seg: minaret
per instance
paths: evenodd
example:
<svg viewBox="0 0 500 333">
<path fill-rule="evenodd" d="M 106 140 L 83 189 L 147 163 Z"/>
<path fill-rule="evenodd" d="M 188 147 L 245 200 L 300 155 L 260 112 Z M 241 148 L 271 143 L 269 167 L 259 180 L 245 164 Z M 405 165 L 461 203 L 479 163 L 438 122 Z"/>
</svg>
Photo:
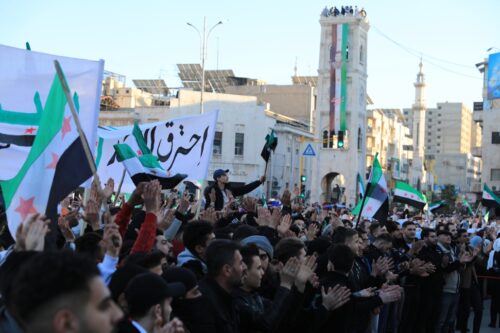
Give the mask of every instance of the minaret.
<svg viewBox="0 0 500 333">
<path fill-rule="evenodd" d="M 413 174 L 410 180 L 410 182 L 420 190 L 426 178 L 424 164 L 424 157 L 425 155 L 424 151 L 425 145 L 425 113 L 426 109 L 425 90 L 426 85 L 423 70 L 422 60 L 420 60 L 419 67 L 419 71 L 417 75 L 417 79 L 414 84 L 415 88 L 415 101 L 412 107 L 413 124 L 412 125 L 413 147 L 413 159 L 412 166 Z"/>
</svg>

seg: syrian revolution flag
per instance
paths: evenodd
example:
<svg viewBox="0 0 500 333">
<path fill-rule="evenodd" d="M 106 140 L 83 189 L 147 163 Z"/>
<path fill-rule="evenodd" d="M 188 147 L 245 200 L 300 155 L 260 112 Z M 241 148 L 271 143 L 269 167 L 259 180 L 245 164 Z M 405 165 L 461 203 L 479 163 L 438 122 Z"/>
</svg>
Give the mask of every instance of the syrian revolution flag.
<svg viewBox="0 0 500 333">
<path fill-rule="evenodd" d="M 470 215 L 474 215 L 474 213 L 469 203 L 463 195 L 462 197 L 462 201 L 463 205 L 467 208 L 467 210 Z"/>
<path fill-rule="evenodd" d="M 362 217 L 378 219 L 378 221 L 383 222 L 387 220 L 389 208 L 389 199 L 386 181 L 380 164 L 378 160 L 378 154 L 375 157 L 370 175 L 369 183 L 367 186 L 365 203 L 360 213 Z"/>
<path fill-rule="evenodd" d="M 440 201 L 432 203 L 429 204 L 428 209 L 431 213 L 445 207 L 446 206 L 446 202 L 443 200 Z"/>
<path fill-rule="evenodd" d="M 122 162 L 127 172 L 136 186 L 141 182 L 147 182 L 155 179 L 159 181 L 163 189 L 169 189 L 173 188 L 186 178 L 187 174 L 176 174 L 172 176 L 161 167 L 157 157 L 153 155 L 147 146 L 141 131 L 136 122 L 133 129 L 133 135 L 139 148 L 136 152 L 127 144 L 118 144 L 114 145 L 118 161 Z"/>
<path fill-rule="evenodd" d="M 72 191 L 92 176 L 91 171 L 86 159 L 82 143 L 78 134 L 74 120 L 68 105 L 66 97 L 59 79 L 55 76 L 41 113 L 39 125 L 30 151 L 20 170 L 14 178 L 0 183 L 5 203 L 8 225 L 11 234 L 14 238 L 17 228 L 29 215 L 39 212 L 52 219 L 52 228 L 56 231 L 55 220 L 57 213 L 57 205 Z M 77 92 L 73 97 L 75 108 L 79 110 L 79 102 Z M 35 96 L 35 103 L 40 102 L 38 92 Z"/>
<path fill-rule="evenodd" d="M 42 115 L 43 105 L 47 100 L 54 79 L 54 60 L 58 60 L 64 70 L 65 77 L 72 90 L 78 94 L 79 110 L 79 119 L 92 151 L 97 138 L 97 126 L 104 62 L 72 58 L 48 54 L 0 45 L 0 181 L 14 178 L 26 161 L 37 134 Z"/>
<path fill-rule="evenodd" d="M 489 208 L 500 208 L 500 198 L 498 198 L 490 188 L 485 184 L 484 185 L 482 196 L 482 205 Z"/>
<path fill-rule="evenodd" d="M 393 200 L 396 202 L 404 203 L 417 208 L 417 209 L 422 210 L 427 203 L 427 201 L 424 195 L 406 183 L 400 181 L 396 181 Z"/>
<path fill-rule="evenodd" d="M 275 134 L 274 130 L 272 130 L 271 134 L 266 135 L 265 141 L 266 141 L 261 153 L 261 157 L 266 161 L 266 164 L 269 160 L 271 152 L 272 151 L 274 152 L 276 148 L 278 143 L 278 139 Z"/>
</svg>

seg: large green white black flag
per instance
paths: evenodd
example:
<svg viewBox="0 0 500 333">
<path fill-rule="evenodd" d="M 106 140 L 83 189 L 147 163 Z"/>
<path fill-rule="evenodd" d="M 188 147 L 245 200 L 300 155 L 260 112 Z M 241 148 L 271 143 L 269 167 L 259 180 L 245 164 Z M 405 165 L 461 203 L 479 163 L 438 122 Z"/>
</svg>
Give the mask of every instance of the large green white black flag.
<svg viewBox="0 0 500 333">
<path fill-rule="evenodd" d="M 27 157 L 35 138 L 45 105 L 55 76 L 54 67 L 54 60 L 58 60 L 63 69 L 70 88 L 79 95 L 77 101 L 82 126 L 92 150 L 95 146 L 104 61 L 94 61 L 58 56 L 0 45 L 0 181 L 11 179 L 19 172 Z"/>
</svg>

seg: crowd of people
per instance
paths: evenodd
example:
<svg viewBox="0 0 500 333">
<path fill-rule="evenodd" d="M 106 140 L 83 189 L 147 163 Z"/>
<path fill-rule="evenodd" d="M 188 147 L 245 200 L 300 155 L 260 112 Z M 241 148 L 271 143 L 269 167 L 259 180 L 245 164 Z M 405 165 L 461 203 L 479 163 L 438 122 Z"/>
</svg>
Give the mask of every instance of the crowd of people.
<svg viewBox="0 0 500 333">
<path fill-rule="evenodd" d="M 367 14 L 364 8 L 359 9 L 359 11 L 357 6 L 341 6 L 340 9 L 335 6 L 330 8 L 326 7 L 325 7 L 322 12 L 322 16 L 326 17 L 333 16 L 335 17 L 340 16 L 366 17 Z"/>
<path fill-rule="evenodd" d="M 194 201 L 187 192 L 180 196 L 175 189 L 167 196 L 157 181 L 139 183 L 128 199 L 113 200 L 114 182 L 110 179 L 101 190 L 95 180 L 84 203 L 73 195 L 61 202 L 61 213 L 56 226 L 39 214 L 32 215 L 18 228 L 14 241 L 3 224 L 0 259 L 0 333 L 33 332 L 193 332 L 360 332 L 467 332 L 471 307 L 474 315 L 472 333 L 480 332 L 484 296 L 491 297 L 491 327 L 497 327 L 500 314 L 500 221 L 490 218 L 489 225 L 479 217 L 404 215 L 396 210 L 384 221 L 357 219 L 346 209 L 324 208 L 317 204 L 309 205 L 286 189 L 282 194 L 279 205 L 269 205 L 248 194 L 265 182 L 265 177 L 240 187 L 229 186 L 228 170 L 218 170 L 213 173 L 214 184 L 204 189 L 203 205 Z"/>
</svg>

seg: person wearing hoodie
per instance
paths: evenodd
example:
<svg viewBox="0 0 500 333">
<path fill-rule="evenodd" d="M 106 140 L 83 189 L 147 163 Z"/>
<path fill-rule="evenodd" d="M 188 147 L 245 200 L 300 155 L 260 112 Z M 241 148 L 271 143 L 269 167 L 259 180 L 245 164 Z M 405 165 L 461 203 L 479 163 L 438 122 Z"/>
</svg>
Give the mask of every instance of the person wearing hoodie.
<svg viewBox="0 0 500 333">
<path fill-rule="evenodd" d="M 203 316 L 203 303 L 202 294 L 199 289 L 198 282 L 194 273 L 188 269 L 180 267 L 170 267 L 162 275 L 163 279 L 168 283 L 182 283 L 185 288 L 185 294 L 177 298 L 174 298 L 172 302 L 172 317 L 177 317 L 182 321 L 188 332 L 199 331 L 198 325 L 202 322 Z"/>
<path fill-rule="evenodd" d="M 195 274 L 198 280 L 199 280 L 205 276 L 207 272 L 206 258 L 205 253 L 206 249 L 210 243 L 215 237 L 213 227 L 209 222 L 200 221 L 196 222 L 192 222 L 186 225 L 183 234 L 183 242 L 186 249 L 180 253 L 177 258 L 177 266 L 189 269 Z"/>
</svg>

